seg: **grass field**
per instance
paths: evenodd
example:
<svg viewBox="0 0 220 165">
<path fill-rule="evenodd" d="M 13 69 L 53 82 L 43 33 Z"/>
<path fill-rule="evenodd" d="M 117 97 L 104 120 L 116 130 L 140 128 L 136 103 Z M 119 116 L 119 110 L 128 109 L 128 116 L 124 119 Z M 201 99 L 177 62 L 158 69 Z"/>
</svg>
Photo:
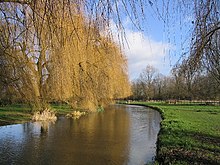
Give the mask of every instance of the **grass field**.
<svg viewBox="0 0 220 165">
<path fill-rule="evenodd" d="M 161 123 L 161 129 L 158 138 L 158 143 L 157 160 L 165 164 L 202 164 L 206 165 L 211 164 L 220 164 L 220 106 L 216 106 L 186 105 L 188 104 L 182 105 L 174 104 L 172 105 L 163 103 L 141 102 L 137 102 L 133 104 L 138 104 L 150 106 L 158 109 L 161 113 L 163 119 Z"/>
<path fill-rule="evenodd" d="M 26 122 L 31 120 L 32 114 L 31 109 L 28 105 L 24 104 L 12 104 L 14 105 L 9 105 L 2 107 L 0 107 L 0 126 L 3 125 L 14 124 Z M 56 114 L 60 115 L 64 115 L 73 111 L 72 110 L 69 105 L 61 105 L 57 104 L 57 105 L 54 104 L 50 106 L 55 112 L 56 110 Z"/>
</svg>

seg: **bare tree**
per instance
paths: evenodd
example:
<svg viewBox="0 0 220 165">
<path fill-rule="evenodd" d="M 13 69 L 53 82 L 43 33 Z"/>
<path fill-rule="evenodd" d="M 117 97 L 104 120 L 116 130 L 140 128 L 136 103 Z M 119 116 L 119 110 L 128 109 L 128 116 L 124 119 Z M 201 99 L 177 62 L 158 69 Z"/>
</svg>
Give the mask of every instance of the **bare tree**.
<svg viewBox="0 0 220 165">
<path fill-rule="evenodd" d="M 140 75 L 140 79 L 143 84 L 145 89 L 144 90 L 146 99 L 152 99 L 154 95 L 154 83 L 157 73 L 157 69 L 150 65 L 147 65 L 145 69 L 144 69 Z"/>
</svg>

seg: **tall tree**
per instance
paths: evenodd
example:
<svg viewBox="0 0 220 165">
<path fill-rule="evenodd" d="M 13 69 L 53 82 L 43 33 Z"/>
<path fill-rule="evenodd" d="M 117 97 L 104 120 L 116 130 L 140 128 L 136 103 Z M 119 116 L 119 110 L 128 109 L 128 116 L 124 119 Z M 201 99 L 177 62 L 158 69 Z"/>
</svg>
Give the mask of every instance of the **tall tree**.
<svg viewBox="0 0 220 165">
<path fill-rule="evenodd" d="M 39 110 L 44 110 L 49 101 L 64 101 L 72 105 L 86 109 L 95 110 L 97 106 L 102 105 L 115 98 L 122 97 L 126 97 L 129 93 L 129 85 L 126 65 L 127 65 L 126 59 L 118 47 L 109 36 L 101 35 L 101 31 L 99 25 L 96 21 L 88 22 L 84 14 L 84 10 L 80 9 L 80 4 L 75 1 L 43 1 L 9 1 L 6 3 L 0 2 L 1 20 L 1 31 L 0 35 L 2 52 L 1 55 L 1 64 L 8 67 L 1 67 L 1 73 L 6 81 L 11 81 L 14 91 L 18 91 L 23 99 L 33 104 Z M 125 85 L 121 88 L 118 87 L 121 82 Z M 7 78 L 7 73 L 10 78 Z"/>
</svg>

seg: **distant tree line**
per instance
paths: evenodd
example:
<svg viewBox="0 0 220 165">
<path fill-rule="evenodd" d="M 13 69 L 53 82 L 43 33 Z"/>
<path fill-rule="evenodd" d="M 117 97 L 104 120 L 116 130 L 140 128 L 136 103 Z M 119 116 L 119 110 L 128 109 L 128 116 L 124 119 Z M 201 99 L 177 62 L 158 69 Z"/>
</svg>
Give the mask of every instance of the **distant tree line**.
<svg viewBox="0 0 220 165">
<path fill-rule="evenodd" d="M 196 99 L 207 99 L 220 100 L 220 3 L 218 0 L 214 0 L 176 1 L 171 1 L 163 2 L 163 10 L 157 10 L 159 16 L 161 16 L 165 23 L 169 24 L 170 17 L 172 17 L 170 10 L 175 14 L 180 14 L 182 19 L 178 20 L 180 22 L 180 26 L 184 26 L 181 23 L 184 19 L 191 19 L 192 28 L 190 30 L 191 36 L 191 41 L 189 44 L 189 50 L 183 53 L 180 61 L 172 70 L 170 76 L 164 76 L 158 73 L 156 69 L 151 66 L 147 66 L 140 75 L 138 79 L 132 82 L 133 99 L 189 99 L 187 100 Z M 157 2 L 159 1 L 150 1 L 153 8 L 158 9 Z"/>
<path fill-rule="evenodd" d="M 167 100 L 171 99 L 180 100 L 220 100 L 220 86 L 218 82 L 209 72 L 205 71 L 191 72 L 190 70 L 186 71 L 185 69 L 181 70 L 183 66 L 180 66 L 173 68 L 170 76 L 165 76 L 159 73 L 155 67 L 148 65 L 142 72 L 138 78 L 132 82 L 132 91 L 133 95 L 129 99 L 138 100 Z"/>
</svg>

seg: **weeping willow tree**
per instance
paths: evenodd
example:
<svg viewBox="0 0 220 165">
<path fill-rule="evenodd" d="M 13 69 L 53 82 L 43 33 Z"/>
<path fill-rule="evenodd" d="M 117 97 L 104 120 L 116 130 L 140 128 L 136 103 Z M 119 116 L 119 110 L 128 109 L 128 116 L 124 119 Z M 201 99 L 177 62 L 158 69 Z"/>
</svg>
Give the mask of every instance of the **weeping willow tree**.
<svg viewBox="0 0 220 165">
<path fill-rule="evenodd" d="M 94 111 L 98 106 L 102 106 L 108 103 L 115 98 L 125 97 L 129 95 L 130 90 L 127 72 L 127 63 L 125 57 L 116 43 L 115 44 L 110 36 L 101 34 L 104 27 L 104 22 L 95 19 L 91 17 L 86 17 L 86 10 L 83 3 L 76 1 L 49 1 L 45 0 L 39 1 L 17 1 L 0 1 L 1 20 L 0 25 L 1 53 L 0 57 L 1 63 L 0 74 L 1 72 L 1 82 L 7 87 L 4 92 L 9 92 L 9 86 L 13 94 L 17 92 L 18 98 L 33 105 L 36 110 L 42 111 L 48 106 L 48 102 L 53 101 L 65 101 L 73 106 Z M 120 87 L 122 83 L 124 87 Z"/>
</svg>

